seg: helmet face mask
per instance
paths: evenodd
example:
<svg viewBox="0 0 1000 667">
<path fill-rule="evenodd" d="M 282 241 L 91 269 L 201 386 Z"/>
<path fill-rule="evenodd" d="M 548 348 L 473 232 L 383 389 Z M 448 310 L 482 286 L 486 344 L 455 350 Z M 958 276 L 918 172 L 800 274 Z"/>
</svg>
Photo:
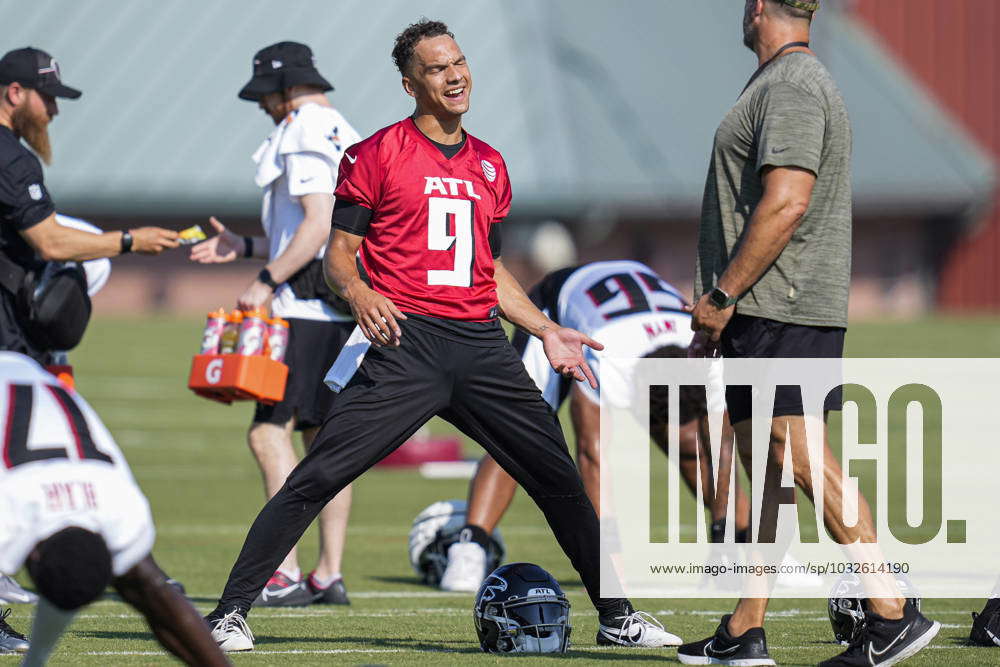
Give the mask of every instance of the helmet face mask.
<svg viewBox="0 0 1000 667">
<path fill-rule="evenodd" d="M 849 644 L 859 636 L 865 627 L 865 607 L 864 600 L 859 598 L 830 598 L 828 611 L 836 642 L 843 644 Z"/>
<path fill-rule="evenodd" d="M 483 651 L 491 653 L 561 653 L 568 650 L 571 631 L 570 618 L 570 605 L 554 578 L 540 567 L 525 563 L 515 563 L 499 568 L 486 578 L 477 596 L 474 611 L 474 621 Z"/>
<path fill-rule="evenodd" d="M 570 632 L 569 617 L 569 604 L 566 599 L 555 596 L 533 596 L 522 599 L 512 599 L 499 604 L 488 604 L 484 610 L 483 619 L 496 624 L 499 631 L 496 638 L 496 651 L 508 653 L 561 653 L 567 650 Z"/>
</svg>

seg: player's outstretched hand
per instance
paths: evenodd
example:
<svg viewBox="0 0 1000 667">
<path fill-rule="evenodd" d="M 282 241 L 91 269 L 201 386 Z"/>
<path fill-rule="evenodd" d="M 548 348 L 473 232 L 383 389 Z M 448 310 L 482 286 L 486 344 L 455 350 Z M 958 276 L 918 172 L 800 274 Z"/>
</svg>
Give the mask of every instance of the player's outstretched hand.
<svg viewBox="0 0 1000 667">
<path fill-rule="evenodd" d="M 588 382 L 592 388 L 597 389 L 598 384 L 592 370 L 585 360 L 582 347 L 585 345 L 599 351 L 605 349 L 602 344 L 576 330 L 565 327 L 558 327 L 543 332 L 540 336 L 546 356 L 554 370 L 565 377 Z"/>
<path fill-rule="evenodd" d="M 133 239 L 132 252 L 154 255 L 160 253 L 164 250 L 179 247 L 179 237 L 176 231 L 158 227 L 142 227 L 130 230 Z"/>
<path fill-rule="evenodd" d="M 218 219 L 213 216 L 208 220 L 216 232 L 216 236 L 197 244 L 192 247 L 190 254 L 190 260 L 201 263 L 224 263 L 236 260 L 244 252 L 244 242 L 242 237 L 229 231 Z"/>
<path fill-rule="evenodd" d="M 368 287 L 358 280 L 344 295 L 351 307 L 355 318 L 367 339 L 374 345 L 378 347 L 388 345 L 394 347 L 399 347 L 402 333 L 397 321 L 408 319 L 395 305 L 392 301 Z"/>
</svg>

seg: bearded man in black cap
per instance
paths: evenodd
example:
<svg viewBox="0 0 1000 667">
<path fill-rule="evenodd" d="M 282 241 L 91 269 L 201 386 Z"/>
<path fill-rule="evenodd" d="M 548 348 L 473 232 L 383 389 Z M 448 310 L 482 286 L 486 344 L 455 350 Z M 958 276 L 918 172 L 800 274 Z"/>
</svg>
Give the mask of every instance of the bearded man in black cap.
<svg viewBox="0 0 1000 667">
<path fill-rule="evenodd" d="M 58 63 L 46 52 L 29 47 L 8 52 L 0 61 L 0 286 L 0 349 L 21 352 L 45 364 L 51 349 L 37 331 L 29 331 L 24 312 L 17 308 L 17 294 L 25 271 L 37 271 L 47 262 L 79 261 L 111 257 L 132 251 L 153 255 L 178 245 L 176 232 L 154 226 L 94 234 L 61 225 L 56 221 L 55 206 L 44 184 L 40 161 L 51 163 L 52 152 L 47 127 L 58 112 L 57 98 L 79 99 L 81 92 L 62 83 Z M 21 143 L 22 138 L 31 150 Z"/>
<path fill-rule="evenodd" d="M 48 262 L 80 261 L 111 257 L 131 251 L 152 254 L 177 246 L 177 233 L 167 229 L 148 227 L 95 234 L 59 224 L 53 202 L 45 186 L 40 162 L 51 163 L 52 150 L 47 127 L 58 112 L 57 98 L 77 99 L 81 92 L 62 83 L 58 63 L 47 52 L 28 47 L 8 52 L 0 61 L 0 349 L 23 353 L 44 364 L 51 363 L 53 350 L 60 348 L 39 328 L 31 326 L 19 295 L 24 289 L 26 272 L 40 273 Z M 32 602 L 37 598 L 6 577 L 0 577 L 0 601 Z M 3 647 L 3 629 L 0 625 L 0 653 Z"/>
<path fill-rule="evenodd" d="M 267 263 L 236 302 L 243 310 L 271 307 L 274 315 L 290 322 L 290 339 L 285 358 L 289 373 L 284 400 L 275 405 L 258 404 L 247 439 L 262 472 L 268 499 L 279 490 L 298 461 L 292 442 L 292 429 L 301 431 L 307 451 L 335 396 L 322 381 L 355 326 L 349 307 L 332 294 L 323 279 L 321 262 L 329 235 L 339 163 L 345 150 L 361 138 L 324 95 L 334 87 L 317 71 L 309 46 L 285 41 L 260 50 L 253 59 L 252 78 L 238 94 L 241 99 L 256 102 L 277 126 L 253 156 L 257 168 L 255 181 L 263 190 L 262 222 L 265 237 L 241 237 L 230 232 L 214 217 L 209 220 L 218 235 L 192 248 L 191 259 L 203 263 L 229 262 L 241 258 L 266 258 Z M 301 606 L 313 603 L 349 604 L 341 573 L 341 561 L 351 500 L 351 487 L 346 488 L 320 513 L 321 553 L 317 568 L 303 579 L 294 547 L 255 601 L 254 606 Z"/>
</svg>

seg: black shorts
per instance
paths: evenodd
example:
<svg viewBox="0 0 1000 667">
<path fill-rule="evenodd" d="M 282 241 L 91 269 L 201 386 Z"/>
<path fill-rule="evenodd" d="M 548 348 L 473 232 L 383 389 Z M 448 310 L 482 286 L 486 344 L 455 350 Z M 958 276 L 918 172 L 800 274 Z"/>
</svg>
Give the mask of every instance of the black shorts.
<svg viewBox="0 0 1000 667">
<path fill-rule="evenodd" d="M 759 317 L 736 314 L 721 335 L 721 350 L 723 358 L 842 358 L 846 328 L 837 327 L 810 326 L 786 323 Z M 751 393 L 737 387 L 726 387 L 726 401 L 731 423 L 735 424 L 752 417 Z M 791 387 L 778 387 L 775 393 L 774 416 L 804 415 L 800 393 Z M 825 398 L 824 411 L 840 410 L 842 406 L 842 389 L 838 387 Z"/>
<path fill-rule="evenodd" d="M 289 371 L 284 400 L 274 405 L 257 403 L 253 423 L 286 424 L 295 418 L 295 431 L 320 426 L 337 395 L 324 384 L 323 380 L 355 326 L 355 322 L 328 322 L 300 319 L 289 319 L 290 331 L 289 343 L 284 362 L 288 365 Z"/>
</svg>

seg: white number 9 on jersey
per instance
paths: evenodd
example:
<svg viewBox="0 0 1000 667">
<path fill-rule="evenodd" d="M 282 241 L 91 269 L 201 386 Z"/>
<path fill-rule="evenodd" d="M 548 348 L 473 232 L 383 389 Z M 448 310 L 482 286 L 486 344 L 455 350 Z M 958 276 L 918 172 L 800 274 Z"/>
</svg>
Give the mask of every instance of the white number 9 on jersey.
<svg viewBox="0 0 1000 667">
<path fill-rule="evenodd" d="M 472 268 L 474 255 L 473 230 L 473 202 L 468 200 L 434 197 L 428 199 L 428 249 L 436 251 L 448 251 L 454 247 L 454 268 L 450 270 L 427 270 L 427 281 L 429 285 L 472 287 Z M 454 234 L 449 234 L 449 216 L 453 216 L 454 224 Z"/>
</svg>

